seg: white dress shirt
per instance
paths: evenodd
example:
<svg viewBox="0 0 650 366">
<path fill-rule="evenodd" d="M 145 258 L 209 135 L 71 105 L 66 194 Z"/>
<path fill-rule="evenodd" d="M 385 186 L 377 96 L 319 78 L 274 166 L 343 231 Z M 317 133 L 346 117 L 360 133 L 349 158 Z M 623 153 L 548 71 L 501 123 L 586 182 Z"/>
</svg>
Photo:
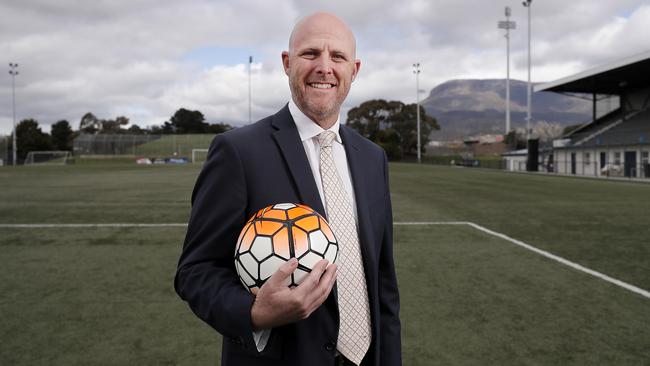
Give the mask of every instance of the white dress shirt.
<svg viewBox="0 0 650 366">
<path fill-rule="evenodd" d="M 291 98 L 288 104 L 290 113 L 295 123 L 307 157 L 314 179 L 316 183 L 323 207 L 326 208 L 320 171 L 320 146 L 317 137 L 320 133 L 326 130 L 309 118 L 300 110 Z M 340 115 L 334 125 L 327 130 L 335 132 L 336 138 L 332 145 L 332 152 L 337 171 L 345 189 L 348 194 L 353 206 L 355 214 L 355 218 L 358 226 L 358 221 L 356 213 L 356 203 L 346 152 L 339 133 L 340 123 Z M 270 335 L 271 329 L 264 329 L 253 333 L 254 340 L 259 352 L 263 351 L 266 346 Z"/>
</svg>

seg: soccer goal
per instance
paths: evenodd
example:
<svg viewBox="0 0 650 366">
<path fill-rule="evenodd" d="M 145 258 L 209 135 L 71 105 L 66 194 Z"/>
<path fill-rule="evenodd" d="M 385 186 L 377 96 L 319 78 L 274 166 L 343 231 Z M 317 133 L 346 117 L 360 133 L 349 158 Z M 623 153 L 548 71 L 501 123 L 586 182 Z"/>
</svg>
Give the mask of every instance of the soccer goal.
<svg viewBox="0 0 650 366">
<path fill-rule="evenodd" d="M 197 148 L 199 149 L 192 149 L 192 163 L 202 163 L 206 161 L 207 155 L 209 149 L 201 148 Z"/>
<path fill-rule="evenodd" d="M 70 162 L 71 156 L 71 151 L 30 151 L 27 156 L 25 160 L 25 165 L 64 165 Z"/>
</svg>

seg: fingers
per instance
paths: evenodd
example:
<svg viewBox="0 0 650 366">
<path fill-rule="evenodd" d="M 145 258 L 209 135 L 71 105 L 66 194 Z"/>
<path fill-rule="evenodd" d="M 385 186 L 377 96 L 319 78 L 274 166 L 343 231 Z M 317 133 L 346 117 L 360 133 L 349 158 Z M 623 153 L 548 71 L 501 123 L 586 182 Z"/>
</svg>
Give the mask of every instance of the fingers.
<svg viewBox="0 0 650 366">
<path fill-rule="evenodd" d="M 285 286 L 285 280 L 296 270 L 299 261 L 295 258 L 291 258 L 290 260 L 282 264 L 276 272 L 268 279 L 266 283 L 268 283 L 273 286 Z"/>
<path fill-rule="evenodd" d="M 295 289 L 297 293 L 301 296 L 305 296 L 309 295 L 318 284 L 323 273 L 327 267 L 328 261 L 324 259 L 322 259 L 314 265 L 311 271 L 302 281 L 299 286 Z"/>
<path fill-rule="evenodd" d="M 331 264 L 326 260 L 320 260 L 314 267 L 311 272 L 296 289 L 304 299 L 305 302 L 312 310 L 319 306 L 328 296 L 334 284 L 336 273 L 336 264 Z"/>
<path fill-rule="evenodd" d="M 309 300 L 311 300 L 311 307 L 314 309 L 321 305 L 326 299 L 329 295 L 336 281 L 337 268 L 335 264 L 332 264 L 327 267 L 325 271 L 321 277 L 317 287 L 312 291 L 313 297 Z"/>
</svg>

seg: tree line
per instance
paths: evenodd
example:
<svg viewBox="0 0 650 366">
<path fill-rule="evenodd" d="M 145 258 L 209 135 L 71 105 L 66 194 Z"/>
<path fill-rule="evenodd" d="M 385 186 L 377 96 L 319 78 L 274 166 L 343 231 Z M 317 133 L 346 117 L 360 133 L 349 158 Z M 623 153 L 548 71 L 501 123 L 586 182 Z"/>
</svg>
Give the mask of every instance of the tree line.
<svg viewBox="0 0 650 366">
<path fill-rule="evenodd" d="M 232 129 L 228 123 L 208 123 L 200 111 L 180 108 L 163 124 L 143 128 L 135 124 L 130 124 L 129 118 L 120 115 L 114 119 L 100 119 L 90 112 L 83 115 L 80 120 L 78 129 L 74 130 L 68 120 L 60 120 L 52 125 L 50 134 L 43 132 L 35 119 L 24 119 L 16 126 L 18 159 L 23 161 L 29 151 L 72 150 L 73 140 L 81 134 L 193 134 L 207 133 L 216 134 Z M 360 134 L 384 148 L 390 160 L 399 160 L 405 157 L 417 155 L 417 104 L 408 104 L 398 101 L 388 101 L 381 99 L 374 99 L 362 103 L 348 111 L 346 124 Z M 439 129 L 436 119 L 428 115 L 420 104 L 420 113 L 421 127 L 420 131 L 421 151 L 424 152 L 431 132 Z M 9 139 L 9 151 L 11 151 L 11 139 Z"/>
<path fill-rule="evenodd" d="M 143 128 L 135 124 L 130 124 L 129 118 L 120 115 L 114 119 L 100 119 L 90 112 L 83 115 L 80 120 L 78 129 L 74 130 L 71 124 L 66 120 L 60 120 L 52 125 L 50 134 L 43 132 L 37 120 L 30 118 L 21 121 L 16 125 L 17 157 L 18 161 L 24 160 L 29 151 L 45 151 L 58 150 L 73 151 L 73 140 L 81 134 L 135 134 L 139 135 L 150 134 L 190 134 L 209 133 L 216 134 L 232 129 L 229 124 L 221 123 L 207 123 L 203 114 L 199 111 L 180 108 L 173 114 L 169 120 L 160 125 L 156 125 Z M 8 137 L 8 151 L 12 151 L 13 140 Z M 7 158 L 11 159 L 11 152 Z"/>
</svg>

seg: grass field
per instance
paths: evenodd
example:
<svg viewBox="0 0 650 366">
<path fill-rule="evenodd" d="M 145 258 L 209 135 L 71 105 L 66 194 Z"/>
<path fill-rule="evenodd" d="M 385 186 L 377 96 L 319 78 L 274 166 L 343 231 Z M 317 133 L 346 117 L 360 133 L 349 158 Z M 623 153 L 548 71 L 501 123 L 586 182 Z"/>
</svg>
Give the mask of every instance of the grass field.
<svg viewBox="0 0 650 366">
<path fill-rule="evenodd" d="M 395 257 L 402 299 L 404 365 L 639 365 L 650 364 L 650 299 L 568 267 L 466 225 L 395 226 Z M 173 292 L 172 281 L 184 234 L 185 228 L 17 228 L 0 226 L 0 251 L 3 265 L 0 271 L 0 365 L 214 365 L 219 356 L 220 336 L 196 318 Z M 392 164 L 391 181 L 395 221 L 470 221 L 646 290 L 650 289 L 650 184 L 642 184 L 507 173 L 497 171 L 403 164 Z M 199 168 L 195 166 L 137 166 L 133 164 L 83 164 L 73 166 L 0 169 L 0 224 L 63 223 L 181 223 L 187 221 L 191 189 Z"/>
</svg>

